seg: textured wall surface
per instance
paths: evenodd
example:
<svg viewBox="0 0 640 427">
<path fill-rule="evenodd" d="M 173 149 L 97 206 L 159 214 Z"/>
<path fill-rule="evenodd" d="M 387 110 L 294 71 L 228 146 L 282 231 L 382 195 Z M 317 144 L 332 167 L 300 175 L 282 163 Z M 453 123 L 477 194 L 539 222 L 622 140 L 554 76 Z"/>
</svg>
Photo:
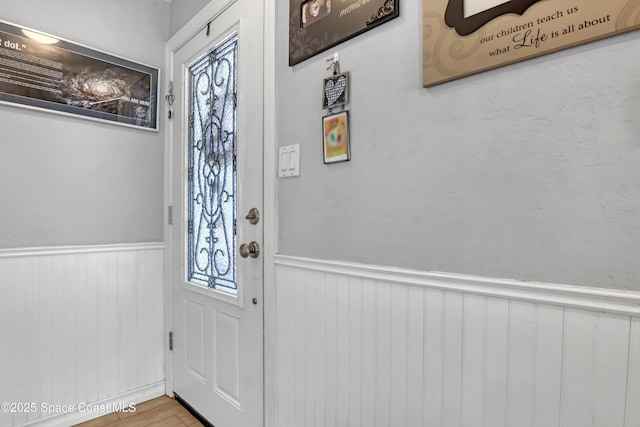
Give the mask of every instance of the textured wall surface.
<svg viewBox="0 0 640 427">
<path fill-rule="evenodd" d="M 640 161 L 640 77 L 638 73 L 640 32 L 630 33 L 427 89 L 421 87 L 421 2 L 402 2 L 400 17 L 293 67 L 288 67 L 288 5 L 280 2 L 277 14 L 277 74 L 278 146 L 301 143 L 301 177 L 279 180 L 279 253 L 411 268 L 558 283 L 640 290 L 640 181 L 637 168 Z M 326 59 L 340 51 L 342 71 L 350 71 L 352 83 L 350 106 L 352 161 L 326 166 L 322 163 L 321 96 L 322 79 L 328 76 Z"/>
<path fill-rule="evenodd" d="M 0 105 L 0 248 L 161 241 L 163 212 L 163 130 L 152 132 L 6 105 Z M 126 1 L 122 0 L 97 1 L 67 0 L 52 2 L 40 0 L 26 0 L 19 3 L 0 0 L 3 20 L 44 32 L 139 62 L 161 68 L 164 61 L 164 44 L 168 37 L 169 5 L 161 0 Z M 161 102 L 160 116 L 164 107 Z"/>
</svg>

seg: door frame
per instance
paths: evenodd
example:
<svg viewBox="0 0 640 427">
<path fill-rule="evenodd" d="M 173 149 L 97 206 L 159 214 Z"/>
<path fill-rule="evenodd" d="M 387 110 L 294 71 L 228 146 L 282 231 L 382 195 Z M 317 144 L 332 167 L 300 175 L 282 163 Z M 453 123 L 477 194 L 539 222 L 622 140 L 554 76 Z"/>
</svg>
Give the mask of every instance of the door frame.
<svg viewBox="0 0 640 427">
<path fill-rule="evenodd" d="M 276 197 L 277 191 L 276 160 L 275 73 L 276 66 L 275 42 L 276 0 L 264 0 L 264 23 L 263 46 L 264 50 L 263 139 L 263 211 L 260 216 L 263 221 L 263 241 L 261 245 L 261 253 L 264 257 L 263 322 L 264 332 L 263 347 L 264 427 L 275 427 L 276 423 L 275 417 L 276 399 L 275 391 L 276 355 L 275 351 L 276 335 L 275 269 L 274 256 L 277 250 L 277 208 Z M 174 81 L 173 68 L 173 54 L 197 33 L 205 28 L 209 23 L 233 4 L 237 0 L 212 0 L 183 27 L 173 35 L 165 45 L 165 69 L 162 80 L 160 118 L 161 132 L 164 132 L 165 153 L 164 158 L 164 241 L 165 245 L 164 266 L 164 289 L 165 301 L 164 312 L 165 320 L 164 324 L 165 340 L 164 352 L 165 358 L 165 394 L 173 397 L 172 353 L 169 349 L 169 333 L 173 326 L 172 287 L 172 256 L 174 246 L 169 219 L 169 206 L 175 205 L 171 189 L 172 175 L 172 135 L 174 121 L 168 118 L 169 109 L 165 97 L 168 93 L 169 82 Z"/>
</svg>

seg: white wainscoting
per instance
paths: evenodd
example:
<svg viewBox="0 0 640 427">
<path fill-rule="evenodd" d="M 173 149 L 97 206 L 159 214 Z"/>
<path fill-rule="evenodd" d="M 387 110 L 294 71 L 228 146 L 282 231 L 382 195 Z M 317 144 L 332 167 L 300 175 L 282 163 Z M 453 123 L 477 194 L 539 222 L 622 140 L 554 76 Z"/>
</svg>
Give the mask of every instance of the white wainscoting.
<svg viewBox="0 0 640 427">
<path fill-rule="evenodd" d="M 7 402 L 36 404 L 37 412 L 8 413 L 0 410 L 0 426 L 68 426 L 102 414 L 84 411 L 67 412 L 67 408 L 41 411 L 43 403 L 53 405 L 103 404 L 108 407 L 117 402 L 134 403 L 164 394 L 164 303 L 163 268 L 164 246 L 160 244 L 142 244 L 12 250 L 0 250 L 0 323 L 3 333 L 0 349 L 0 403 Z"/>
<path fill-rule="evenodd" d="M 640 427 L 640 293 L 636 293 L 441 274 L 276 256 L 276 427 L 376 427 L 533 427 Z"/>
</svg>

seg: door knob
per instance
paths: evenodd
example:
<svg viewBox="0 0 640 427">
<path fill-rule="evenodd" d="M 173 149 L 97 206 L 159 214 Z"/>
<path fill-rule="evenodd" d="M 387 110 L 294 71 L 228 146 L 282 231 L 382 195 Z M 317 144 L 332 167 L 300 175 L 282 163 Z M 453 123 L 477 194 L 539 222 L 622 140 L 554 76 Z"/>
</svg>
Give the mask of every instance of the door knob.
<svg viewBox="0 0 640 427">
<path fill-rule="evenodd" d="M 253 225 L 257 224 L 259 221 L 259 210 L 256 208 L 251 208 L 245 218 L 246 219 Z"/>
<path fill-rule="evenodd" d="M 239 249 L 240 256 L 244 258 L 246 258 L 250 256 L 252 258 L 256 258 L 259 256 L 260 252 L 260 248 L 258 243 L 254 241 L 253 241 L 248 244 L 242 244 Z"/>
</svg>

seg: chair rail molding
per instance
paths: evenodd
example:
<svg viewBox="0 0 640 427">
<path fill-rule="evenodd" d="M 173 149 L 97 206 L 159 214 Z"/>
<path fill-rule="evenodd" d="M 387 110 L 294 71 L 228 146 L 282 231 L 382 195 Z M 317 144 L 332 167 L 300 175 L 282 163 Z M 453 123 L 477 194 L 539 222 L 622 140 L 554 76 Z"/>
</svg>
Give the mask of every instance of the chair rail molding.
<svg viewBox="0 0 640 427">
<path fill-rule="evenodd" d="M 586 309 L 594 311 L 636 316 L 640 316 L 640 292 L 571 285 L 532 282 L 439 272 L 431 272 L 330 260 L 323 260 L 283 255 L 275 255 L 274 264 L 306 270 L 318 271 L 353 277 L 456 292 L 509 299 Z"/>
<path fill-rule="evenodd" d="M 4 249 L 0 249 L 0 259 L 5 258 L 30 257 L 48 255 L 88 254 L 93 253 L 125 252 L 155 250 L 164 250 L 166 244 L 159 242 L 153 242 L 149 243 L 119 244 L 75 246 L 34 247 L 30 248 Z"/>
</svg>

